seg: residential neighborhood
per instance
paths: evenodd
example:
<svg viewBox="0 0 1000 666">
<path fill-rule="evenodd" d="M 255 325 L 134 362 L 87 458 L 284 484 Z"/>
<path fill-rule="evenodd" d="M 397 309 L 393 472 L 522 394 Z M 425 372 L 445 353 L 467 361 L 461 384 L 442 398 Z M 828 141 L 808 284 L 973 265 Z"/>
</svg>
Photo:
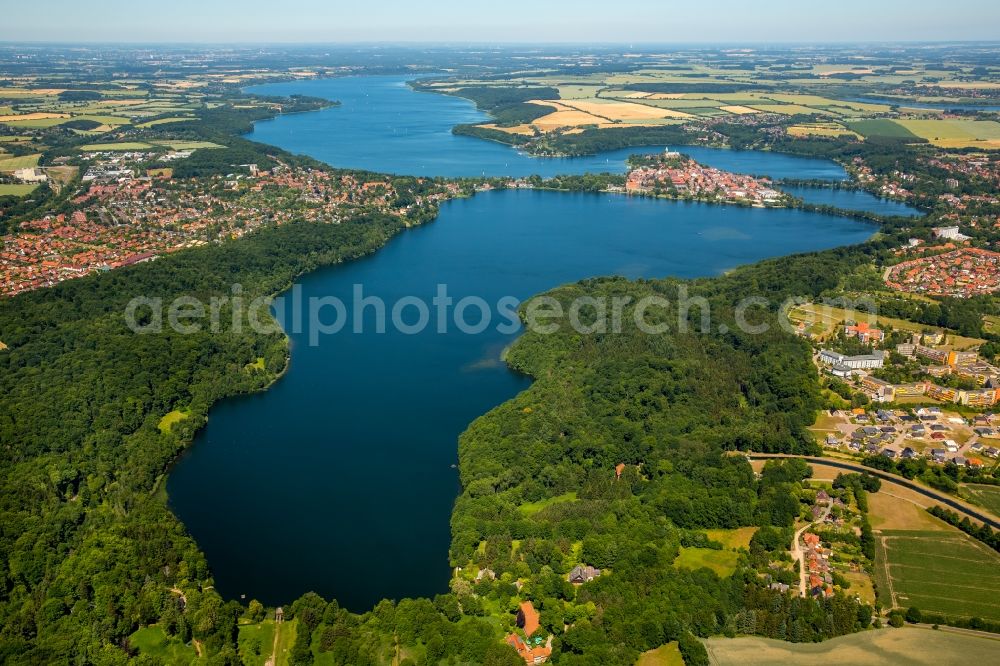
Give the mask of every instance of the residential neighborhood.
<svg viewBox="0 0 1000 666">
<path fill-rule="evenodd" d="M 281 224 L 294 220 L 337 223 L 350 211 L 365 208 L 398 216 L 456 195 L 460 189 L 455 183 L 436 185 L 404 205 L 399 205 L 391 182 L 382 178 L 362 181 L 354 175 L 333 175 L 325 171 L 279 164 L 266 171 L 253 164 L 243 165 L 225 178 L 197 179 L 174 179 L 169 168 L 142 171 L 141 165 L 157 158 L 156 153 L 137 151 L 124 152 L 110 151 L 91 154 L 81 191 L 71 199 L 72 212 L 52 214 L 23 222 L 17 231 L 0 239 L 0 296 L 10 296 L 70 279 L 154 259 L 160 255 L 211 242 L 238 238 L 265 225 Z"/>
</svg>

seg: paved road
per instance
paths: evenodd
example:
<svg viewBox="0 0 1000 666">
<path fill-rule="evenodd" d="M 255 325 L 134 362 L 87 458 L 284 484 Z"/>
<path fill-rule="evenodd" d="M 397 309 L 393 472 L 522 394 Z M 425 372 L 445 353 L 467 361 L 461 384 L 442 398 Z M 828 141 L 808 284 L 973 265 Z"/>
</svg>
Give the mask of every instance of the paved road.
<svg viewBox="0 0 1000 666">
<path fill-rule="evenodd" d="M 752 460 L 760 460 L 788 458 L 798 458 L 812 463 L 825 465 L 854 472 L 867 473 L 911 490 L 930 498 L 960 513 L 996 529 L 1000 529 L 1000 519 L 954 497 L 915 483 L 904 477 L 865 466 L 859 463 L 833 458 L 787 454 L 770 454 L 752 453 L 747 456 Z"/>
<path fill-rule="evenodd" d="M 800 538 L 805 531 L 818 523 L 822 523 L 830 512 L 831 508 L 831 504 L 827 502 L 822 515 L 812 522 L 805 525 L 794 533 L 792 544 L 792 553 L 793 561 L 798 562 L 799 578 L 799 595 L 803 597 L 807 596 L 807 573 L 804 560 L 804 556 L 800 544 Z"/>
</svg>

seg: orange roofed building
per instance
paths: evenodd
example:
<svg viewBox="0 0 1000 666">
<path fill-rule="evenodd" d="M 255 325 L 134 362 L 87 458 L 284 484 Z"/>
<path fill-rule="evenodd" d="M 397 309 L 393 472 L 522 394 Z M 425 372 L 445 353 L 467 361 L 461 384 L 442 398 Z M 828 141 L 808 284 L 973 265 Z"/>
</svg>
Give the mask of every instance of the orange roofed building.
<svg viewBox="0 0 1000 666">
<path fill-rule="evenodd" d="M 885 336 L 884 332 L 880 329 L 871 327 L 867 322 L 860 322 L 854 325 L 849 325 L 845 326 L 844 331 L 845 335 L 849 337 L 857 337 L 859 341 L 866 344 L 871 343 L 876 344 L 882 342 Z"/>
<path fill-rule="evenodd" d="M 524 639 L 516 633 L 512 633 L 506 638 L 506 642 L 514 648 L 527 664 L 540 664 L 545 662 L 552 652 L 552 639 L 550 635 L 543 645 L 540 638 L 532 638 L 533 634 L 540 628 L 539 617 L 530 600 L 521 603 L 516 619 L 517 627 L 524 632 Z"/>
</svg>

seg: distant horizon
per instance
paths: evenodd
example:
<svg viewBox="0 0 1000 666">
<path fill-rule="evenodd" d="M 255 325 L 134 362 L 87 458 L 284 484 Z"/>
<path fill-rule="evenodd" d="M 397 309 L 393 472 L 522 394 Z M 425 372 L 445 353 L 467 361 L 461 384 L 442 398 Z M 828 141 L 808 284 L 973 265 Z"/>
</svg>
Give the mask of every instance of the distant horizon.
<svg viewBox="0 0 1000 666">
<path fill-rule="evenodd" d="M 190 41 L 150 40 L 119 40 L 6 39 L 0 39 L 0 46 L 36 45 L 41 46 L 79 46 L 83 45 L 116 46 L 242 46 L 253 47 L 276 46 L 326 47 L 337 46 L 433 46 L 463 48 L 474 47 L 532 46 L 617 47 L 631 48 L 693 46 L 716 47 L 794 47 L 825 46 L 912 45 L 941 46 L 971 44 L 1000 44 L 999 37 L 988 39 L 908 40 L 904 39 L 888 40 L 832 40 L 824 41 L 810 40 L 796 41 L 762 40 L 733 41 L 727 40 L 703 41 L 699 40 L 647 41 L 580 41 L 534 40 L 530 41 L 496 40 L 447 41 L 439 40 L 347 40 L 313 41 L 212 40 Z"/>
<path fill-rule="evenodd" d="M 0 41 L 22 43 L 285 44 L 370 43 L 447 43 L 460 34 L 464 44 L 606 44 L 895 43 L 972 42 L 1000 40 L 1000 7 L 975 0 L 953 0 L 946 11 L 898 0 L 876 3 L 860 0 L 845 0 L 824 10 L 787 0 L 749 6 L 740 0 L 712 0 L 697 4 L 664 0 L 634 0 L 623 10 L 595 0 L 541 3 L 533 0 L 508 0 L 504 3 L 449 0 L 420 5 L 400 0 L 384 0 L 376 5 L 315 0 L 291 0 L 279 7 L 264 0 L 204 2 L 200 0 L 177 0 L 168 6 L 148 6 L 137 12 L 134 3 L 112 0 L 93 5 L 63 0 L 44 3 L 17 3 L 5 8 Z"/>
</svg>

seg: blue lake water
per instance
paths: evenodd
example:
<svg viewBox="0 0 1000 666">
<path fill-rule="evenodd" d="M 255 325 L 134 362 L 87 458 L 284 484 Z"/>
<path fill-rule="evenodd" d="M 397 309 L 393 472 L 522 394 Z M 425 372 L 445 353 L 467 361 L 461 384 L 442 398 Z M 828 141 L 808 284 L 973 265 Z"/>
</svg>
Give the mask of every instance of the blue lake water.
<svg viewBox="0 0 1000 666">
<path fill-rule="evenodd" d="M 212 408 L 209 422 L 168 478 L 169 503 L 205 551 L 222 595 L 258 599 L 270 604 L 286 603 L 311 589 L 358 612 L 382 599 L 433 595 L 447 590 L 450 510 L 457 494 L 457 438 L 472 420 L 529 386 L 528 380 L 507 370 L 500 353 L 516 336 L 490 327 L 483 334 L 437 333 L 434 327 L 416 336 L 397 332 L 354 334 L 350 326 L 310 347 L 307 333 L 291 333 L 292 355 L 288 373 L 266 392 L 225 401 Z M 304 298 L 335 295 L 349 302 L 354 284 L 392 304 L 404 296 L 417 296 L 429 302 L 441 283 L 455 300 L 472 294 L 494 305 L 503 295 L 523 298 L 567 282 L 598 275 L 641 277 L 712 275 L 765 257 L 862 242 L 875 228 L 849 219 L 791 210 L 767 210 L 594 194 L 569 194 L 516 190 L 487 193 L 445 204 L 437 221 L 405 232 L 368 258 L 314 272 L 298 281 Z"/>
<path fill-rule="evenodd" d="M 809 203 L 820 205 L 828 205 L 847 210 L 870 212 L 886 216 L 900 216 L 913 217 L 922 215 L 921 211 L 896 201 L 877 197 L 864 191 L 826 187 L 810 187 L 781 185 L 780 189 Z"/>
<path fill-rule="evenodd" d="M 299 94 L 340 101 L 342 105 L 314 112 L 285 115 L 258 122 L 249 138 L 313 157 L 336 167 L 365 169 L 385 173 L 451 177 L 551 175 L 605 172 L 624 173 L 628 155 L 663 151 L 664 146 L 634 147 L 575 158 L 532 157 L 505 145 L 472 137 L 452 135 L 451 128 L 456 124 L 481 122 L 489 119 L 468 100 L 435 93 L 416 92 L 406 84 L 410 76 L 361 76 L 267 84 L 248 88 L 247 92 L 280 96 Z M 672 146 L 701 163 L 721 169 L 780 179 L 785 178 L 839 181 L 847 178 L 844 168 L 832 161 L 761 151 L 737 151 L 701 146 Z M 796 194 L 811 203 L 836 205 L 846 209 L 901 214 L 917 213 L 864 192 L 807 189 Z"/>
</svg>

